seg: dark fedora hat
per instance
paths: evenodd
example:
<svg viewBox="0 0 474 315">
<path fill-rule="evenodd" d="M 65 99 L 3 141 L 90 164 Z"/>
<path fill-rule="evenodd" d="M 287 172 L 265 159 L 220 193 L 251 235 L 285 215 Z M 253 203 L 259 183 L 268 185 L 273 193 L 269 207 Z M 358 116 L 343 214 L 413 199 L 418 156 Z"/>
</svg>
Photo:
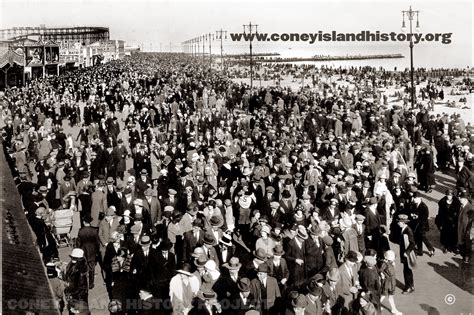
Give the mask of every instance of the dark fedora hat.
<svg viewBox="0 0 474 315">
<path fill-rule="evenodd" d="M 192 272 L 191 274 L 192 269 L 190 264 L 188 263 L 184 263 L 181 269 L 177 270 L 178 273 L 183 274 L 190 277 L 191 275 L 192 277 Z"/>
<path fill-rule="evenodd" d="M 211 245 L 211 246 L 215 246 L 217 243 L 216 239 L 215 238 L 212 233 L 208 232 L 205 232 L 203 240 L 204 244 Z"/>
<path fill-rule="evenodd" d="M 210 222 L 211 226 L 216 227 L 221 227 L 223 224 L 224 223 L 221 217 L 219 216 L 212 216 L 209 222 Z"/>
<path fill-rule="evenodd" d="M 354 251 L 349 251 L 345 258 L 347 260 L 353 262 L 357 262 L 357 253 Z"/>
<path fill-rule="evenodd" d="M 273 250 L 273 254 L 278 256 L 282 256 L 286 253 L 285 252 L 282 245 L 281 244 L 277 244 L 274 248 Z"/>
<path fill-rule="evenodd" d="M 250 280 L 247 278 L 243 278 L 239 280 L 237 285 L 238 289 L 242 292 L 249 292 L 250 290 Z"/>
<path fill-rule="evenodd" d="M 265 252 L 262 248 L 259 248 L 253 252 L 254 257 L 262 261 L 266 261 L 267 260 L 267 256 Z"/>
<path fill-rule="evenodd" d="M 169 250 L 171 249 L 173 245 L 171 241 L 167 238 L 165 239 L 160 243 L 159 248 L 161 250 Z"/>
</svg>

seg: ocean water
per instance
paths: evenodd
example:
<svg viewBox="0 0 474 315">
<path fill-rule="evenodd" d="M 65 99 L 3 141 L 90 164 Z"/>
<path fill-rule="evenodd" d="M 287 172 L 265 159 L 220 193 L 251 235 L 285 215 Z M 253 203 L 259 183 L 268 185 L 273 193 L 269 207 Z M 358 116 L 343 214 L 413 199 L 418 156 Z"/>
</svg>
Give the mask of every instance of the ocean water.
<svg viewBox="0 0 474 315">
<path fill-rule="evenodd" d="M 314 64 L 320 66 L 346 67 L 359 66 L 383 67 L 388 70 L 394 70 L 395 66 L 399 70 L 409 69 L 410 65 L 410 54 L 409 43 L 385 44 L 380 44 L 372 43 L 368 44 L 352 43 L 346 43 L 342 44 L 338 43 L 316 43 L 311 45 L 307 44 L 277 44 L 254 42 L 253 47 L 253 53 L 266 53 L 275 52 L 279 53 L 281 57 L 310 57 L 315 55 L 334 56 L 359 55 L 396 54 L 402 54 L 405 58 L 387 59 L 352 60 L 332 61 L 313 61 L 297 62 L 294 64 Z M 423 67 L 428 69 L 435 68 L 472 68 L 472 49 L 470 48 L 453 50 L 449 45 L 444 45 L 440 43 L 431 43 L 430 45 L 426 44 L 415 45 L 413 52 L 415 68 Z M 234 45 L 224 46 L 224 52 L 230 54 L 245 53 L 249 54 L 249 45 Z"/>
</svg>

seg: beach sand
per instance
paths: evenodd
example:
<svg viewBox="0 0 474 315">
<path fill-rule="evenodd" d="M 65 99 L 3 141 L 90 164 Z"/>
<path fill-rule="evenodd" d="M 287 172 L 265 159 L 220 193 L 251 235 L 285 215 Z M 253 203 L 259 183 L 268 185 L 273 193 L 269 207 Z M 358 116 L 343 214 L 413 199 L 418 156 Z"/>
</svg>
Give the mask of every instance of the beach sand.
<svg viewBox="0 0 474 315">
<path fill-rule="evenodd" d="M 446 113 L 450 115 L 454 113 L 459 113 L 465 122 L 474 125 L 474 110 L 472 106 L 473 100 L 473 93 L 460 95 L 449 95 L 453 87 L 443 87 L 445 97 L 443 101 L 439 99 L 435 102 L 434 111 L 431 112 L 435 115 Z M 280 86 L 285 87 L 290 87 L 293 91 L 297 91 L 302 87 L 303 83 L 302 78 L 294 78 L 291 76 L 283 76 L 280 82 Z M 388 95 L 388 106 L 403 106 L 403 101 L 399 101 L 394 95 L 398 89 L 394 86 L 389 86 L 389 87 L 381 89 L 382 95 Z M 276 86 L 275 80 L 266 80 L 268 81 L 258 80 L 253 80 L 253 87 L 269 87 Z M 333 76 L 332 78 L 321 80 L 324 82 L 335 82 L 339 86 L 346 86 L 348 85 L 353 88 L 353 84 L 347 81 L 339 80 L 340 76 Z M 447 107 L 447 102 L 456 102 L 456 104 L 462 104 L 458 101 L 463 97 L 468 101 L 460 108 Z M 240 83 L 250 84 L 250 78 L 236 78 L 232 81 Z M 426 86 L 427 82 L 423 82 L 417 86 L 417 91 Z M 311 83 L 311 79 L 305 79 L 304 84 L 306 86 Z M 314 89 L 311 86 L 311 90 L 318 91 L 318 88 Z M 460 78 L 454 79 L 459 80 Z"/>
</svg>

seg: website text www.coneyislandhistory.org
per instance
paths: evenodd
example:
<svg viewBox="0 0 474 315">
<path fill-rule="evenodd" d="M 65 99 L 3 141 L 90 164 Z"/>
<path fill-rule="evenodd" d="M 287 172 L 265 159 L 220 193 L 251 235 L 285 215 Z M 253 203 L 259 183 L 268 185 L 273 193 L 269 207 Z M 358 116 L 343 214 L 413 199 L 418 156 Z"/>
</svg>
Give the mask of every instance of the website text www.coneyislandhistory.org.
<svg viewBox="0 0 474 315">
<path fill-rule="evenodd" d="M 249 41 L 274 42 L 281 41 L 285 42 L 289 41 L 296 42 L 307 42 L 311 44 L 318 42 L 384 42 L 391 41 L 396 42 L 409 41 L 413 40 L 415 44 L 422 42 L 440 42 L 443 44 L 450 44 L 453 33 L 406 33 L 371 31 L 361 31 L 358 33 L 342 33 L 335 31 L 327 32 L 319 31 L 314 33 L 230 33 L 230 37 L 232 41 Z"/>
</svg>

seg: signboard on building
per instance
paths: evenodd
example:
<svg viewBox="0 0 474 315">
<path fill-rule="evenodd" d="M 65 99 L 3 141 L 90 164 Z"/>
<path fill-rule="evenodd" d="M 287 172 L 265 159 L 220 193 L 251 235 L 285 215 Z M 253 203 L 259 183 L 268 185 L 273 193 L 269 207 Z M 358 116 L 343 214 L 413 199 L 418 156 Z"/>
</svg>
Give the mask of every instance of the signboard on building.
<svg viewBox="0 0 474 315">
<path fill-rule="evenodd" d="M 55 47 L 45 47 L 45 64 L 49 64 L 58 63 L 59 61 L 59 47 L 57 46 Z"/>
<path fill-rule="evenodd" d="M 26 47 L 26 65 L 29 66 L 41 66 L 43 65 L 44 53 L 43 47 Z"/>
</svg>

